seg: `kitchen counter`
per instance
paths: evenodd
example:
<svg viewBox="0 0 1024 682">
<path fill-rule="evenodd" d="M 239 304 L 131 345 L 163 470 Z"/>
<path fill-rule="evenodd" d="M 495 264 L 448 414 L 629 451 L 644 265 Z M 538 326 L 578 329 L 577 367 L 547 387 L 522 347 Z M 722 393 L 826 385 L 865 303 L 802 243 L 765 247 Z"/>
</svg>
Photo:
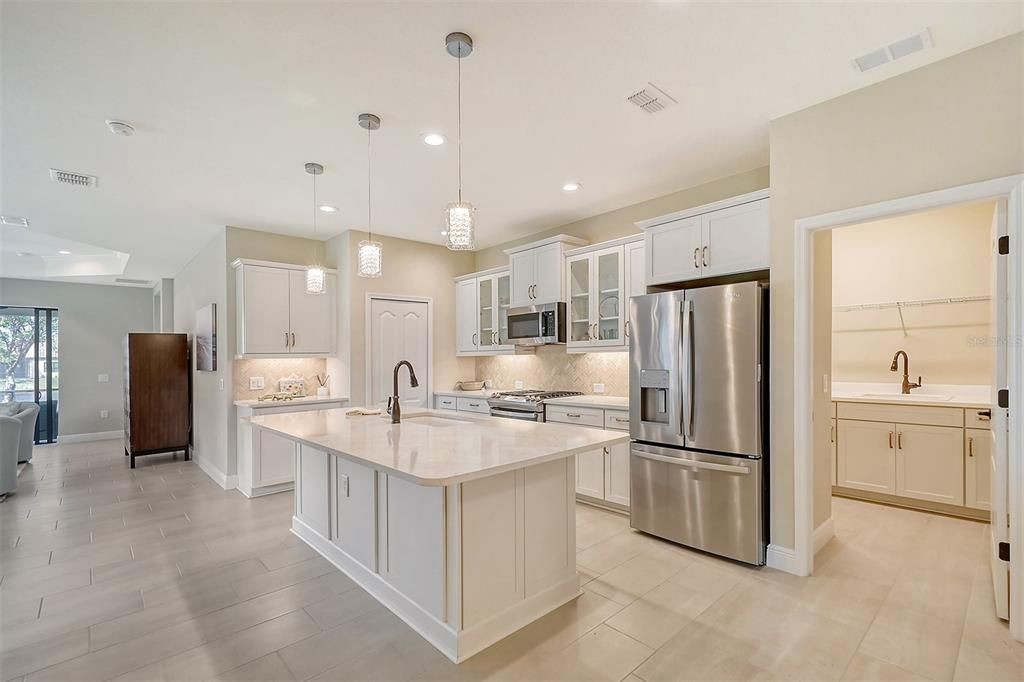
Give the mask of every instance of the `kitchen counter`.
<svg viewBox="0 0 1024 682">
<path fill-rule="evenodd" d="M 493 389 L 483 389 L 474 391 L 462 390 L 438 391 L 434 391 L 434 396 L 447 396 L 473 398 L 488 398 L 495 393 L 500 391 Z"/>
<path fill-rule="evenodd" d="M 295 500 L 292 531 L 456 663 L 464 660 L 581 595 L 575 560 L 575 454 L 629 442 L 627 433 L 570 425 L 505 420 L 447 410 L 409 409 L 395 426 L 387 415 L 347 416 L 342 408 L 252 416 L 253 431 L 290 444 L 295 460 Z"/>
<path fill-rule="evenodd" d="M 278 407 L 285 407 L 295 405 L 313 405 L 336 402 L 346 402 L 349 400 L 348 396 L 334 396 L 320 397 L 314 395 L 310 396 L 304 396 L 288 400 L 266 400 L 262 401 L 255 399 L 242 399 L 234 401 L 234 405 L 240 407 L 247 407 L 255 409 Z"/>
<path fill-rule="evenodd" d="M 621 397 L 597 395 L 583 395 L 549 399 L 543 402 L 547 405 L 558 405 L 578 407 L 591 407 L 603 409 L 610 409 L 629 410 L 629 399 L 626 397 Z"/>
<path fill-rule="evenodd" d="M 990 387 L 983 385 L 957 385 L 929 384 L 913 390 L 909 396 L 901 396 L 899 383 L 832 382 L 832 400 L 836 402 L 854 402 L 966 408 L 978 409 L 991 407 Z"/>
<path fill-rule="evenodd" d="M 356 459 L 368 465 L 425 486 L 445 486 L 485 477 L 629 441 L 625 433 L 567 425 L 491 419 L 485 415 L 429 409 L 403 411 L 401 424 L 393 425 L 387 415 L 346 416 L 344 408 L 252 417 L 251 422 L 254 427 L 266 429 L 334 455 Z"/>
</svg>

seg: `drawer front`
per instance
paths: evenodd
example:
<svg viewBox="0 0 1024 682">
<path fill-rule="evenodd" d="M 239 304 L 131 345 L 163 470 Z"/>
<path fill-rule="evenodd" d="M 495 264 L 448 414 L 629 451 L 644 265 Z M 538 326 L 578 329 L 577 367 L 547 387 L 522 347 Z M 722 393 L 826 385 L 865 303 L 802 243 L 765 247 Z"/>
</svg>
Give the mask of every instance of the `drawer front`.
<svg viewBox="0 0 1024 682">
<path fill-rule="evenodd" d="M 457 410 L 457 398 L 450 396 L 435 396 L 435 409 L 442 409 Z"/>
<path fill-rule="evenodd" d="M 991 409 L 987 408 L 977 409 L 971 408 L 964 410 L 965 418 L 965 427 L 972 428 L 991 429 Z"/>
<path fill-rule="evenodd" d="M 604 410 L 604 428 L 614 430 L 629 431 L 629 412 L 616 410 Z"/>
<path fill-rule="evenodd" d="M 485 414 L 489 414 L 489 406 L 487 400 L 483 398 L 470 398 L 460 397 L 456 399 L 456 409 L 460 411 L 473 412 Z"/>
<path fill-rule="evenodd" d="M 604 428 L 604 410 L 600 409 L 583 407 L 574 407 L 558 405 L 546 405 L 546 421 L 551 422 L 586 425 L 600 428 Z"/>
<path fill-rule="evenodd" d="M 959 427 L 963 427 L 963 410 L 959 408 L 869 403 L 857 403 L 839 402 L 837 418 L 880 422 Z"/>
</svg>

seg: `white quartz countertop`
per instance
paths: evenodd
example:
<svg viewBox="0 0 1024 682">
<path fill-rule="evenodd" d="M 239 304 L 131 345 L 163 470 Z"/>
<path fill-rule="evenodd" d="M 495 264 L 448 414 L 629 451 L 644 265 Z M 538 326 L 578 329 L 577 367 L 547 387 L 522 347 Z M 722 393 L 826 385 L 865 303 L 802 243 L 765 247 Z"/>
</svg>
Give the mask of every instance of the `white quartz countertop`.
<svg viewBox="0 0 1024 682">
<path fill-rule="evenodd" d="M 348 396 L 335 396 L 319 397 L 314 395 L 312 396 L 305 396 L 288 400 L 277 400 L 279 401 L 268 400 L 260 401 L 256 399 L 251 399 L 235 400 L 233 405 L 241 407 L 249 407 L 253 409 L 283 407 L 294 405 L 312 405 L 336 402 L 349 400 Z"/>
<path fill-rule="evenodd" d="M 426 486 L 443 486 L 481 478 L 629 441 L 628 433 L 579 426 L 492 418 L 486 415 L 453 414 L 450 410 L 412 409 L 403 412 L 401 424 L 393 425 L 387 415 L 346 416 L 346 407 L 322 410 L 254 416 L 250 419 L 253 426 L 275 432 L 312 447 L 355 460 Z"/>
<path fill-rule="evenodd" d="M 547 405 L 558 405 L 580 407 L 590 407 L 604 409 L 610 409 L 627 410 L 629 407 L 628 397 L 620 397 L 596 395 L 582 395 L 550 399 L 543 402 Z"/>
<path fill-rule="evenodd" d="M 440 391 L 435 391 L 434 396 L 448 396 L 474 398 L 488 398 L 495 393 L 500 391 L 493 389 L 483 389 L 474 391 L 462 390 Z"/>
<path fill-rule="evenodd" d="M 912 389 L 911 394 L 906 396 L 901 395 L 899 381 L 891 383 L 832 382 L 832 400 L 838 402 L 851 402 L 897 404 L 925 406 L 971 408 L 991 408 L 991 387 L 984 385 L 962 385 L 926 384 L 920 388 Z"/>
</svg>

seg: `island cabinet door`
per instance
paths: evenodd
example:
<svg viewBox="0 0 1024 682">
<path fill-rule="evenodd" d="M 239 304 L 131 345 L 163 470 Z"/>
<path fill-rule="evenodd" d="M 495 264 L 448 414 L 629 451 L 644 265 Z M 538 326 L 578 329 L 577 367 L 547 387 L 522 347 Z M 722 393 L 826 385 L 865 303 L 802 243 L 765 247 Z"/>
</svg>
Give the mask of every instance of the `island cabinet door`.
<svg viewBox="0 0 1024 682">
<path fill-rule="evenodd" d="M 604 447 L 576 455 L 576 493 L 603 500 L 605 492 L 605 470 Z"/>
<path fill-rule="evenodd" d="M 329 537 L 330 530 L 329 503 L 329 457 L 327 453 L 305 445 L 300 445 L 296 459 L 296 489 L 298 493 L 295 498 L 295 514 L 297 518 L 325 538 Z"/>
<path fill-rule="evenodd" d="M 334 524 L 332 536 L 333 543 L 351 557 L 373 572 L 377 572 L 377 529 L 375 524 L 377 493 L 377 475 L 376 470 L 340 457 L 334 457 Z"/>
</svg>

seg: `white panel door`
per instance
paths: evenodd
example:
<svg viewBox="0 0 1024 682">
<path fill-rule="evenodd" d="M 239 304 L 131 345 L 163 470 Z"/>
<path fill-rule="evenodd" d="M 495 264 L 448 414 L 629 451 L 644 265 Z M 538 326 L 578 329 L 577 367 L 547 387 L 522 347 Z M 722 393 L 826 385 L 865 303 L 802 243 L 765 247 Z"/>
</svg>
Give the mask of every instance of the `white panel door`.
<svg viewBox="0 0 1024 682">
<path fill-rule="evenodd" d="M 289 299 L 289 270 L 278 268 L 247 265 L 243 267 L 244 306 L 242 342 L 239 349 L 241 353 L 252 354 L 279 354 L 288 353 L 290 348 Z"/>
<path fill-rule="evenodd" d="M 991 508 L 990 500 L 993 463 L 992 456 L 992 436 L 990 431 L 986 429 L 965 429 L 965 505 L 977 509 L 987 510 Z"/>
<path fill-rule="evenodd" d="M 292 344 L 289 352 L 299 354 L 330 354 L 336 351 L 335 339 L 336 331 L 335 315 L 336 305 L 336 275 L 326 275 L 326 291 L 322 294 L 308 294 L 305 288 L 305 271 L 289 271 L 290 329 Z"/>
<path fill-rule="evenodd" d="M 628 442 L 608 447 L 605 459 L 605 484 L 604 499 L 608 502 L 625 506 L 629 505 L 630 480 L 629 471 L 630 450 Z"/>
<path fill-rule="evenodd" d="M 837 420 L 833 418 L 830 425 L 831 460 L 831 485 L 837 485 Z"/>
<path fill-rule="evenodd" d="M 646 274 L 646 285 L 652 285 L 698 279 L 701 275 L 701 253 L 702 241 L 700 216 L 668 222 L 648 229 L 645 234 Z"/>
<path fill-rule="evenodd" d="M 896 466 L 896 494 L 913 498 L 955 505 L 964 505 L 964 443 L 961 429 L 953 427 L 896 424 L 897 433 Z"/>
<path fill-rule="evenodd" d="M 260 429 L 253 429 L 254 436 L 259 440 L 259 447 L 255 449 L 258 455 L 254 464 L 254 487 L 258 487 L 283 483 L 293 481 L 295 473 L 295 442 L 278 434 Z"/>
<path fill-rule="evenodd" d="M 603 500 L 605 491 L 604 480 L 604 448 L 597 449 L 576 455 L 576 493 Z"/>
<path fill-rule="evenodd" d="M 534 280 L 536 284 L 533 293 L 533 304 L 553 303 L 563 300 L 562 280 L 563 282 L 563 252 L 561 243 L 553 243 L 533 249 L 535 261 L 535 271 Z"/>
<path fill-rule="evenodd" d="M 402 368 L 399 373 L 399 390 L 402 406 L 428 407 L 428 348 L 430 344 L 428 318 L 428 303 L 419 301 L 407 301 L 371 298 L 371 319 L 367 361 L 370 384 L 366 404 L 384 407 L 392 392 L 393 370 L 396 363 L 407 359 L 415 368 L 419 384 L 416 389 L 411 386 L 407 368 Z"/>
<path fill-rule="evenodd" d="M 510 255 L 511 295 L 511 307 L 519 307 L 532 305 L 534 301 L 532 297 L 533 286 L 536 282 L 536 259 L 534 250 L 527 250 Z"/>
<path fill-rule="evenodd" d="M 998 551 L 999 543 L 1009 543 L 1009 478 L 1008 409 L 998 407 L 997 390 L 1009 386 L 1008 344 L 996 343 L 993 350 L 994 359 L 991 386 L 991 447 L 992 471 L 990 501 L 990 521 L 991 543 L 990 560 L 996 615 L 1003 619 L 1009 619 L 1009 577 L 1010 563 L 999 558 Z M 1007 256 L 999 256 L 997 246 L 998 240 L 1008 234 L 1007 203 L 1005 199 L 997 201 L 990 232 L 992 292 L 991 314 L 993 339 L 1008 339 L 1008 320 L 1013 306 L 1020 306 L 1019 293 L 1012 297 L 1008 284 Z"/>
<path fill-rule="evenodd" d="M 770 261 L 770 236 L 769 201 L 764 199 L 757 201 L 719 210 L 701 216 L 703 240 L 701 255 L 702 276 L 706 277 L 767 269 Z"/>
<path fill-rule="evenodd" d="M 478 333 L 476 320 L 477 302 L 477 288 L 475 279 L 461 280 L 455 284 L 456 308 L 456 343 L 458 352 L 475 352 L 477 348 Z"/>
<path fill-rule="evenodd" d="M 895 495 L 896 490 L 895 461 L 895 425 L 886 423 L 838 419 L 838 463 L 837 482 L 839 486 Z"/>
</svg>

